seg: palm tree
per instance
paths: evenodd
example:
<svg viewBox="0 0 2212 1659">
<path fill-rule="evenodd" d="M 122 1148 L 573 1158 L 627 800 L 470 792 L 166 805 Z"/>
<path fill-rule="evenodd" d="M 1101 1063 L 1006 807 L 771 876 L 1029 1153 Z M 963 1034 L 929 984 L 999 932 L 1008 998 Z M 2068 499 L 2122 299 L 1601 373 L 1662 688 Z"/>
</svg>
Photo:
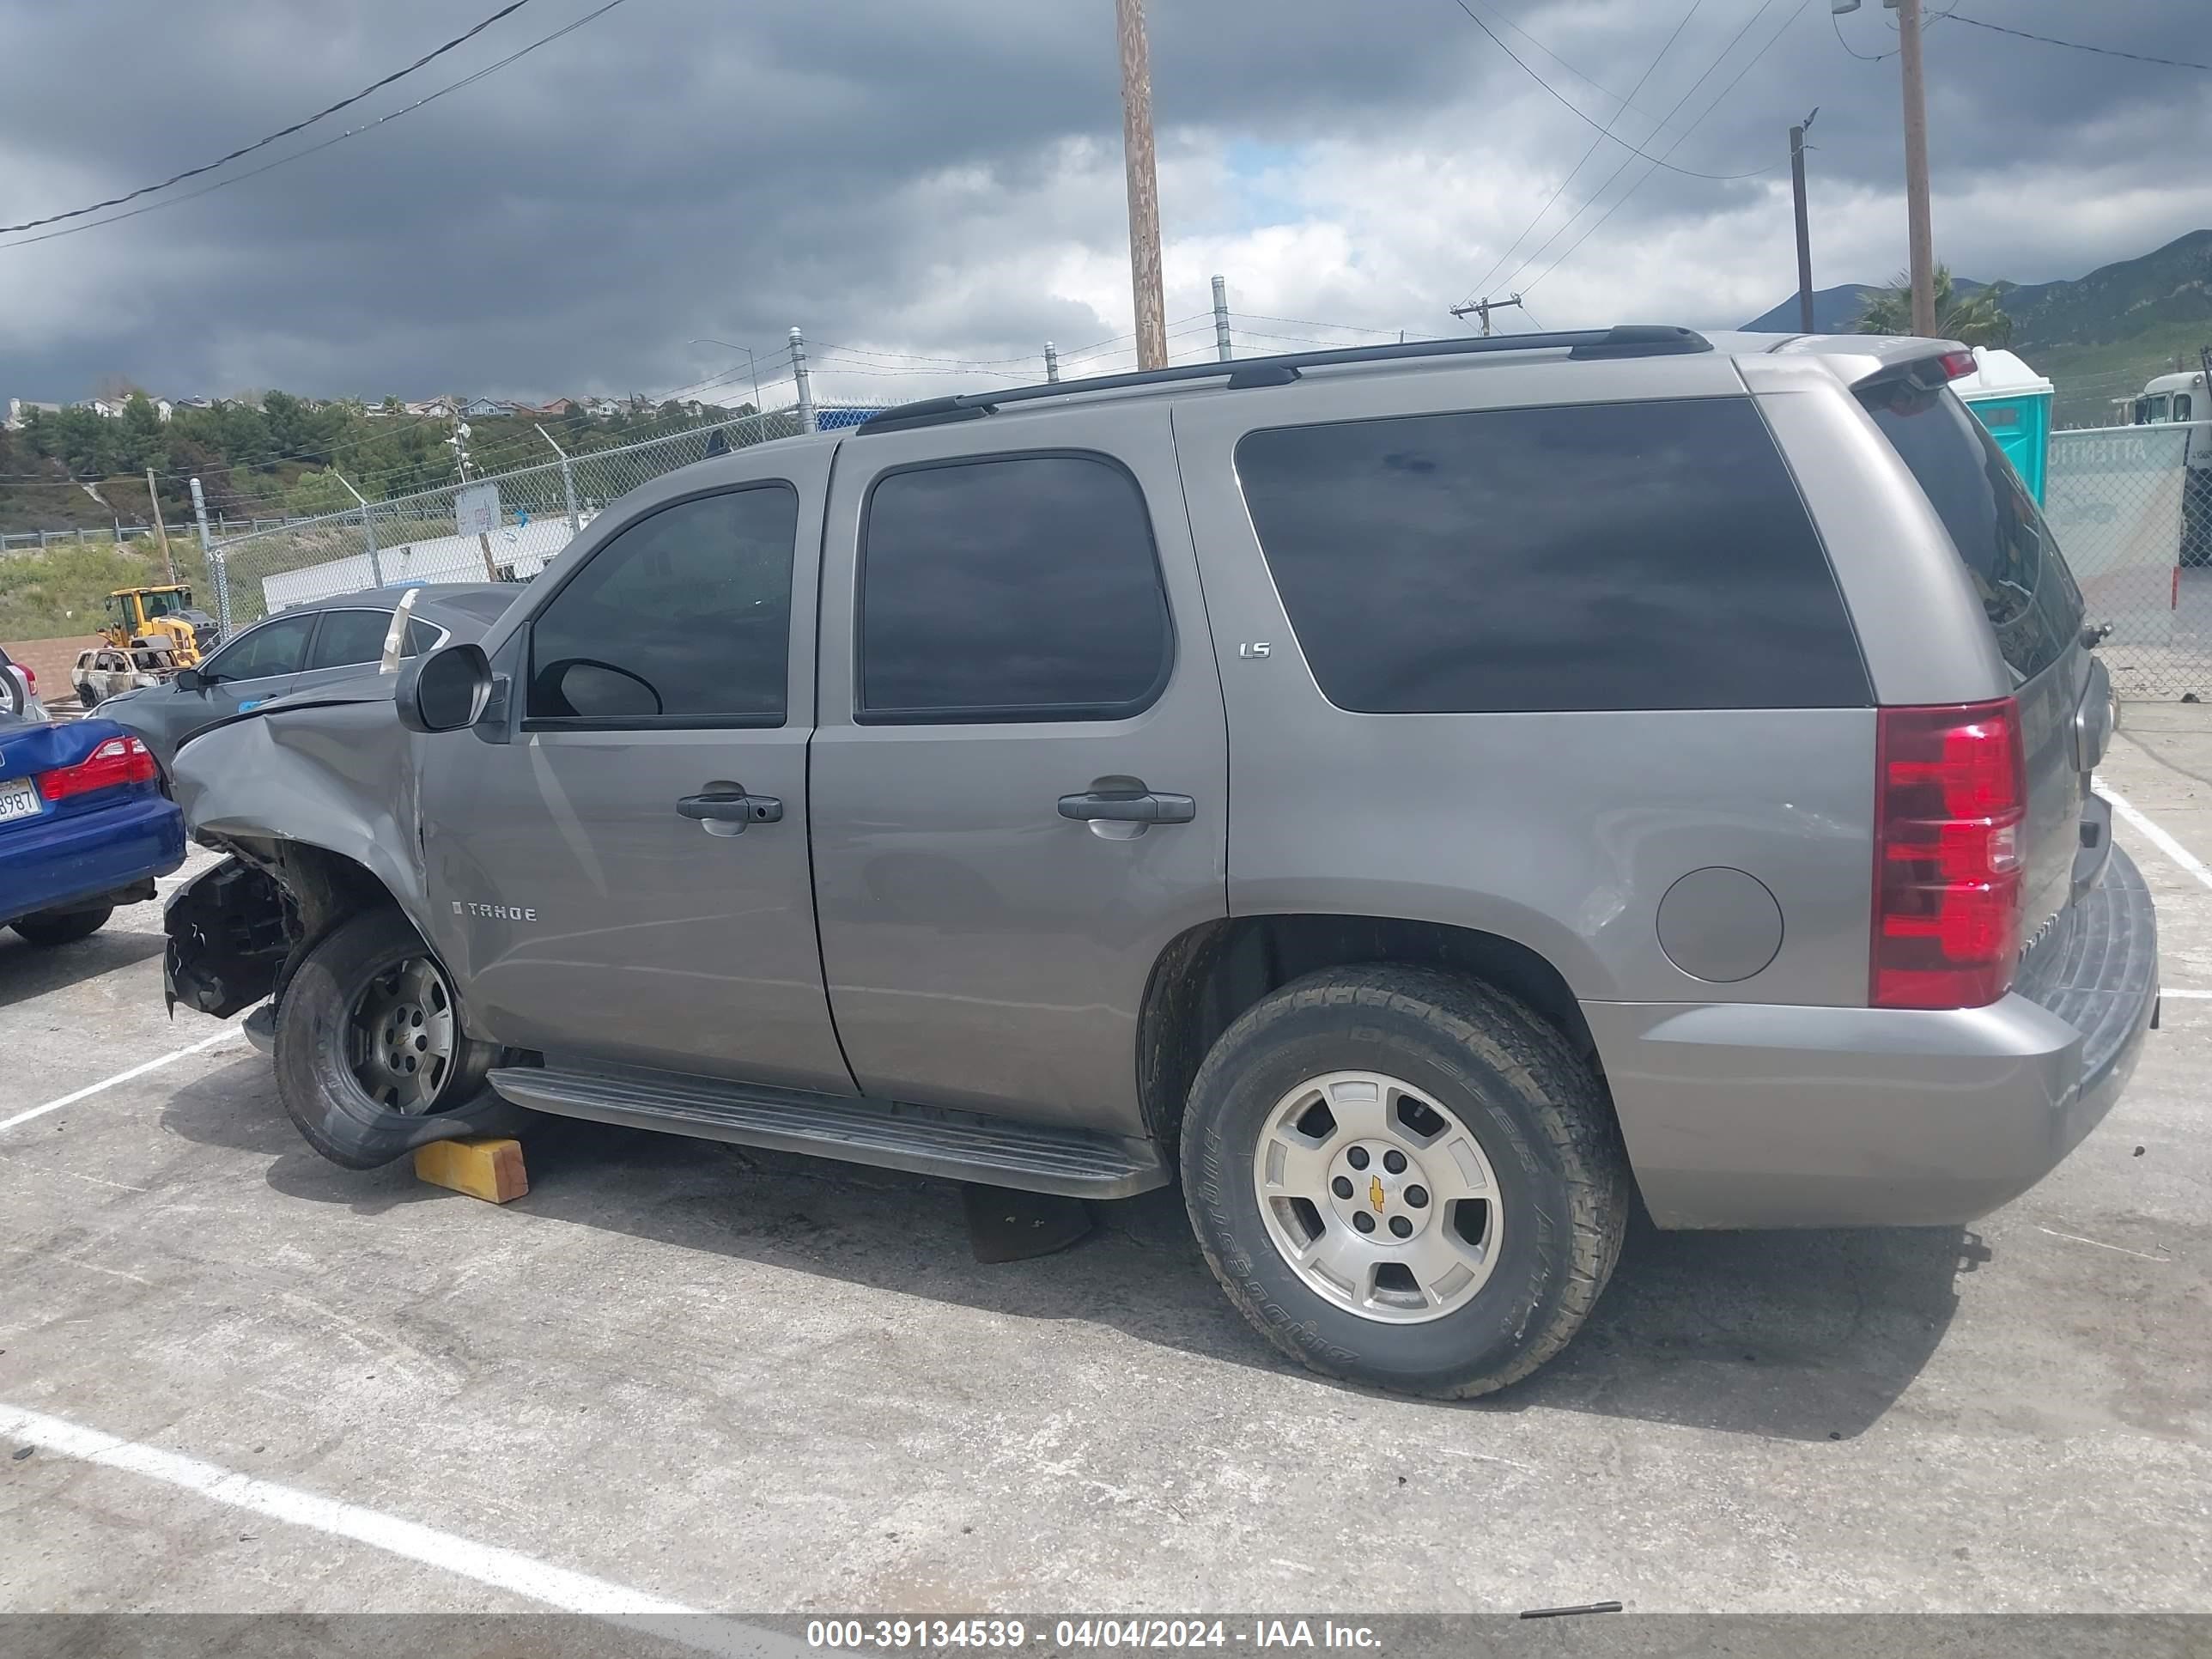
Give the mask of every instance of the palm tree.
<svg viewBox="0 0 2212 1659">
<path fill-rule="evenodd" d="M 2003 283 L 1992 284 L 1967 295 L 1957 294 L 1948 266 L 1938 264 L 1932 273 L 1937 321 L 1936 336 L 1970 345 L 2002 346 L 2010 339 L 2014 324 L 1999 302 Z M 1872 334 L 1905 335 L 1912 333 L 1910 275 L 1899 272 L 1891 287 L 1869 294 L 1856 323 L 1856 331 Z"/>
</svg>

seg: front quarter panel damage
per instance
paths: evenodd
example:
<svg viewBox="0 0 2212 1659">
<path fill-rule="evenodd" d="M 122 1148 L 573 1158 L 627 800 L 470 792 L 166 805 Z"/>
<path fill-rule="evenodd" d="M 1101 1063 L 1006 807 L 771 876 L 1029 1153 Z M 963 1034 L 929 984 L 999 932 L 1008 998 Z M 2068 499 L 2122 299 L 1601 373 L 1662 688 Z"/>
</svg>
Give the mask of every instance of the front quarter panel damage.
<svg viewBox="0 0 2212 1659">
<path fill-rule="evenodd" d="M 167 998 L 222 1018 L 252 1006 L 279 988 L 286 964 L 349 913 L 389 897 L 421 928 L 424 921 L 415 765 L 409 734 L 399 726 L 389 700 L 304 706 L 204 732 L 179 751 L 174 768 L 174 793 L 195 840 L 233 855 L 173 894 L 165 915 Z"/>
</svg>

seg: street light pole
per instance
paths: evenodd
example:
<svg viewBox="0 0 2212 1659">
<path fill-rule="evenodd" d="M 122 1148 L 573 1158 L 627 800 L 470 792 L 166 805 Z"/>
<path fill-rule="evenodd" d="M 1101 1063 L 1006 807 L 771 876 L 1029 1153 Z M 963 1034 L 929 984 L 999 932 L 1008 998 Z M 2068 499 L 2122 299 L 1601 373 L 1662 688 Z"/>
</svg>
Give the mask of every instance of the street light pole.
<svg viewBox="0 0 2212 1659">
<path fill-rule="evenodd" d="M 755 393 L 752 407 L 757 414 L 762 410 L 762 395 L 757 362 L 753 351 L 749 348 L 712 337 L 696 337 L 686 343 L 690 344 L 710 343 L 741 352 L 747 357 Z"/>
</svg>

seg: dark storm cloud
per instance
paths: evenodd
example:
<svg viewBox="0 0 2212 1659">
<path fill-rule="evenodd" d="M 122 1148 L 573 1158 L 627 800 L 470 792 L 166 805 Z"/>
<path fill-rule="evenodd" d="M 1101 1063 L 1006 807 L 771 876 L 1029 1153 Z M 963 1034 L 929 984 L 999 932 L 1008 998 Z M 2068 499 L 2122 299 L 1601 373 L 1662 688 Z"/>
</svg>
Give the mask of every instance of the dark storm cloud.
<svg viewBox="0 0 2212 1659">
<path fill-rule="evenodd" d="M 823 342 L 859 340 L 948 356 L 995 358 L 1110 336 L 1126 327 L 1127 296 L 1105 283 L 1075 299 L 1048 282 L 1054 256 L 1120 258 L 1119 112 L 1111 0 L 629 1 L 609 15 L 420 112 L 255 179 L 104 228 L 0 251 L 0 394 L 75 398 L 108 372 L 179 393 L 273 384 L 331 394 L 663 390 L 728 367 L 731 353 L 684 343 L 708 333 L 772 349 L 795 320 Z M 1237 228 L 1243 180 L 1219 163 L 1224 144 L 1297 155 L 1314 143 L 1454 155 L 1522 188 L 1435 284 L 1473 283 L 1592 137 L 1446 0 L 1152 0 L 1155 96 L 1168 177 L 1211 180 L 1163 204 L 1170 239 Z M 75 206 L 222 152 L 395 68 L 492 7 L 404 0 L 244 4 L 0 0 L 6 119 L 0 134 L 0 221 Z M 2034 46 L 1950 21 L 1930 30 L 1933 146 L 1943 191 L 2004 176 L 2027 158 L 2156 189 L 2212 137 L 2212 77 Z M 1822 0 L 1704 0 L 1619 127 L 1647 149 L 1673 142 L 1650 128 L 1747 22 L 1741 43 L 1682 107 L 1686 127 L 1786 21 L 1773 46 L 1672 155 L 1680 166 L 1729 173 L 1780 157 L 1783 126 L 1816 102 L 1819 190 L 1893 190 L 1899 170 L 1895 64 L 1856 62 L 1837 42 Z M 1644 71 L 1687 3 L 1479 4 L 1510 46 L 1601 120 Z M 2144 52 L 2188 56 L 2197 0 L 2084 11 L 2052 0 L 2020 0 L 1994 20 Z M 538 0 L 434 66 L 271 154 L 400 106 L 586 13 L 592 0 Z M 1657 173 L 1606 227 L 1591 255 L 1761 198 L 1766 181 L 1725 185 Z M 2143 250 L 2052 233 L 2053 201 L 2017 246 L 1943 251 L 1964 270 L 2034 281 Z M 1840 27 L 1859 52 L 1891 50 L 1890 15 L 1874 0 Z M 1612 170 L 1624 152 L 1601 145 L 1541 234 Z"/>
</svg>

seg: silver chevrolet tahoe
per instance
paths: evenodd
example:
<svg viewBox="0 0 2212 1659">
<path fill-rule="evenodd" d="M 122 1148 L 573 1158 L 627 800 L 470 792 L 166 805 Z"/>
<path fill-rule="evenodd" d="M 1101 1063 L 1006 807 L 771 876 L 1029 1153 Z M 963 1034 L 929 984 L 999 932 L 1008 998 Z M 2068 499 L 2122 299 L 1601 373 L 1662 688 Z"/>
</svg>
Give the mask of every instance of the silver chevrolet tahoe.
<svg viewBox="0 0 2212 1659">
<path fill-rule="evenodd" d="M 2048 1172 L 2112 1105 L 2158 1012 L 2153 905 L 2090 783 L 2116 714 L 2079 591 L 2032 497 L 1946 383 L 1972 359 L 1945 341 L 1737 336 L 1632 327 L 1307 353 L 938 399 L 684 467 L 604 512 L 489 630 L 358 685 L 289 698 L 192 739 L 175 777 L 198 838 L 233 855 L 172 898 L 167 978 L 173 1003 L 251 1018 L 306 1139 L 352 1168 L 548 1112 L 1069 1197 L 1109 1200 L 1180 1180 L 1200 1244 L 1231 1298 L 1282 1350 L 1322 1372 L 1425 1395 L 1472 1396 L 1522 1378 L 1566 1345 L 1607 1285 L 1633 1205 L 1665 1229 L 1960 1224 L 2008 1201 Z"/>
</svg>

